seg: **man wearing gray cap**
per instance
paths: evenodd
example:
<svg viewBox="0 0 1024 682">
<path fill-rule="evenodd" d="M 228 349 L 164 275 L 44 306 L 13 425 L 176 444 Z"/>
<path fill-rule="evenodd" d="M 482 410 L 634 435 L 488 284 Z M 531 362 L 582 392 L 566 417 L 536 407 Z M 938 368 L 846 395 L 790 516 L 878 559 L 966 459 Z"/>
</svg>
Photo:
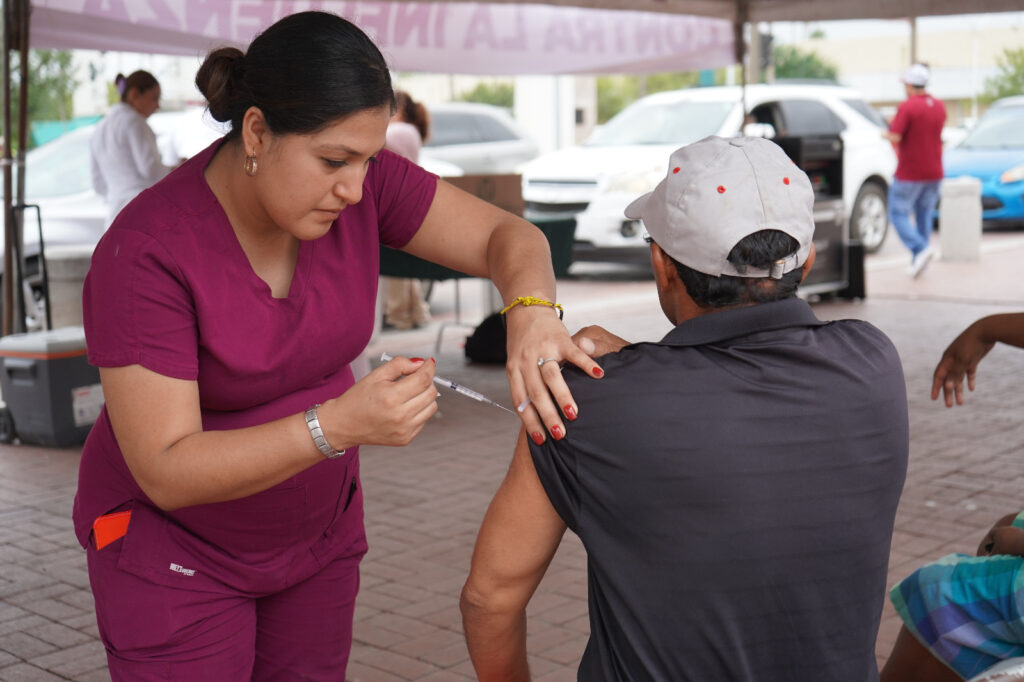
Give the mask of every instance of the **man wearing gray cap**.
<svg viewBox="0 0 1024 682">
<path fill-rule="evenodd" d="M 580 537 L 588 555 L 589 641 L 579 666 L 579 680 L 778 680 L 878 680 L 874 647 L 883 602 L 894 517 L 906 470 L 908 429 L 905 387 L 898 354 L 884 334 L 863 320 L 820 321 L 795 291 L 813 262 L 813 193 L 808 178 L 774 143 L 763 139 L 710 137 L 672 153 L 664 181 L 626 208 L 626 216 L 642 220 L 652 239 L 651 260 L 661 308 L 675 327 L 661 341 L 630 344 L 600 328 L 589 327 L 576 334 L 581 348 L 602 357 L 605 378 L 596 383 L 567 365 L 564 376 L 582 408 L 563 438 L 534 445 L 521 433 L 510 469 L 483 521 L 461 601 L 469 652 L 480 680 L 528 680 L 525 608 L 568 526 Z M 559 372 L 558 366 L 538 357 L 544 372 Z"/>
<path fill-rule="evenodd" d="M 915 279 L 922 273 L 932 257 L 930 241 L 943 172 L 941 132 L 946 120 L 944 102 L 925 91 L 931 73 L 926 65 L 917 63 L 910 66 L 901 77 L 907 98 L 900 106 L 887 131 L 882 134 L 894 143 L 899 158 L 888 196 L 889 219 L 912 256 L 908 272 Z"/>
</svg>

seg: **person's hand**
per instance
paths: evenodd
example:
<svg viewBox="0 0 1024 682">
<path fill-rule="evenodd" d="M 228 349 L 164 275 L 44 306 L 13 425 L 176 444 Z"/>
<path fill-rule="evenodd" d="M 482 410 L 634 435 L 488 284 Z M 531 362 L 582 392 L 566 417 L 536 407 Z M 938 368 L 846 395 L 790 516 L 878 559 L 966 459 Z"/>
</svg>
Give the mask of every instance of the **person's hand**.
<svg viewBox="0 0 1024 682">
<path fill-rule="evenodd" d="M 1011 529 L 1015 528 L 1012 524 L 1018 514 L 1012 513 L 1006 515 L 995 522 L 979 544 L 977 551 L 977 556 L 985 556 L 997 553 L 993 551 L 995 549 L 997 536 L 1012 536 L 1012 533 L 1006 533 L 1005 529 L 1009 528 Z M 1000 546 L 1005 546 L 1008 537 L 1003 537 L 1002 542 Z"/>
<path fill-rule="evenodd" d="M 597 358 L 612 352 L 616 352 L 630 343 L 624 339 L 613 334 L 600 326 L 592 325 L 581 329 L 572 336 L 574 343 L 591 358 Z"/>
<path fill-rule="evenodd" d="M 931 394 L 931 399 L 936 401 L 941 391 L 944 395 L 944 400 L 947 407 L 952 407 L 955 401 L 957 405 L 962 405 L 964 398 L 964 379 L 966 375 L 968 390 L 974 391 L 976 372 L 979 362 L 995 345 L 995 341 L 986 341 L 982 336 L 980 324 L 974 323 L 962 332 L 946 349 L 934 372 Z"/>
<path fill-rule="evenodd" d="M 995 528 L 988 533 L 978 549 L 978 556 L 1010 555 L 1015 556 L 1024 556 L 1024 529 L 1010 525 Z"/>
<path fill-rule="evenodd" d="M 593 378 L 603 377 L 603 371 L 588 355 L 576 346 L 555 310 L 543 305 L 525 306 L 519 305 L 509 310 L 505 315 L 508 343 L 507 371 L 512 397 L 528 434 L 536 444 L 544 443 L 546 430 L 558 441 L 566 435 L 562 415 L 572 422 L 578 415 L 578 408 L 561 374 L 560 364 L 566 361 L 576 365 Z"/>
<path fill-rule="evenodd" d="M 435 360 L 412 359 L 398 357 L 376 368 L 339 397 L 324 403 L 318 410 L 321 425 L 328 441 L 336 450 L 363 444 L 398 446 L 407 445 L 420 431 L 429 418 L 437 411 L 437 391 L 433 383 L 436 367 Z"/>
</svg>

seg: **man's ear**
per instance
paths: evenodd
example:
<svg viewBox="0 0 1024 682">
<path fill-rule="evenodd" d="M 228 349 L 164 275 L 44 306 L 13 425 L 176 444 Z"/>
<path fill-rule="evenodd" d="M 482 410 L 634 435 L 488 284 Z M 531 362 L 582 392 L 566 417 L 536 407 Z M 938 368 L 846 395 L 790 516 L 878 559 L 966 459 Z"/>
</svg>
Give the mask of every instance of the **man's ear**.
<svg viewBox="0 0 1024 682">
<path fill-rule="evenodd" d="M 807 259 L 802 267 L 802 271 L 801 282 L 805 279 L 813 266 L 816 256 L 816 250 L 813 241 L 812 241 Z"/>
<path fill-rule="evenodd" d="M 673 262 L 661 249 L 655 241 L 650 244 L 651 254 L 651 261 L 656 285 L 659 291 L 669 291 L 670 282 L 674 279 L 678 279 L 678 273 Z"/>
</svg>

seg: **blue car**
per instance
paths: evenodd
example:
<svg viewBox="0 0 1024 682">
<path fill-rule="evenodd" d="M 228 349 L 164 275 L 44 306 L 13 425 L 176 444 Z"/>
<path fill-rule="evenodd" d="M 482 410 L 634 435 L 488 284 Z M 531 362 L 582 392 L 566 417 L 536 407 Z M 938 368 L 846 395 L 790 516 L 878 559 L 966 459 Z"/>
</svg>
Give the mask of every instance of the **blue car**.
<svg viewBox="0 0 1024 682">
<path fill-rule="evenodd" d="M 982 182 L 982 218 L 984 223 L 991 226 L 1000 225 L 1024 224 L 1024 95 L 1002 99 L 992 104 L 976 125 L 959 144 L 945 151 L 943 159 L 945 177 L 974 176 Z"/>
</svg>

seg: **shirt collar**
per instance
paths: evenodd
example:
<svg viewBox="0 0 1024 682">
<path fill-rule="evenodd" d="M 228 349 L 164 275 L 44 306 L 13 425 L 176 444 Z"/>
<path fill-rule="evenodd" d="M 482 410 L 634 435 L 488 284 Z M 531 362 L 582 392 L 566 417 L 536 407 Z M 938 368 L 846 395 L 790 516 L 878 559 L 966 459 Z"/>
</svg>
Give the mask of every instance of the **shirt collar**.
<svg viewBox="0 0 1024 682">
<path fill-rule="evenodd" d="M 821 326 L 828 323 L 818 320 L 807 301 L 795 298 L 714 312 L 685 321 L 674 328 L 661 341 L 661 345 L 680 346 L 696 346 L 719 342 L 760 332 L 795 327 Z"/>
</svg>

